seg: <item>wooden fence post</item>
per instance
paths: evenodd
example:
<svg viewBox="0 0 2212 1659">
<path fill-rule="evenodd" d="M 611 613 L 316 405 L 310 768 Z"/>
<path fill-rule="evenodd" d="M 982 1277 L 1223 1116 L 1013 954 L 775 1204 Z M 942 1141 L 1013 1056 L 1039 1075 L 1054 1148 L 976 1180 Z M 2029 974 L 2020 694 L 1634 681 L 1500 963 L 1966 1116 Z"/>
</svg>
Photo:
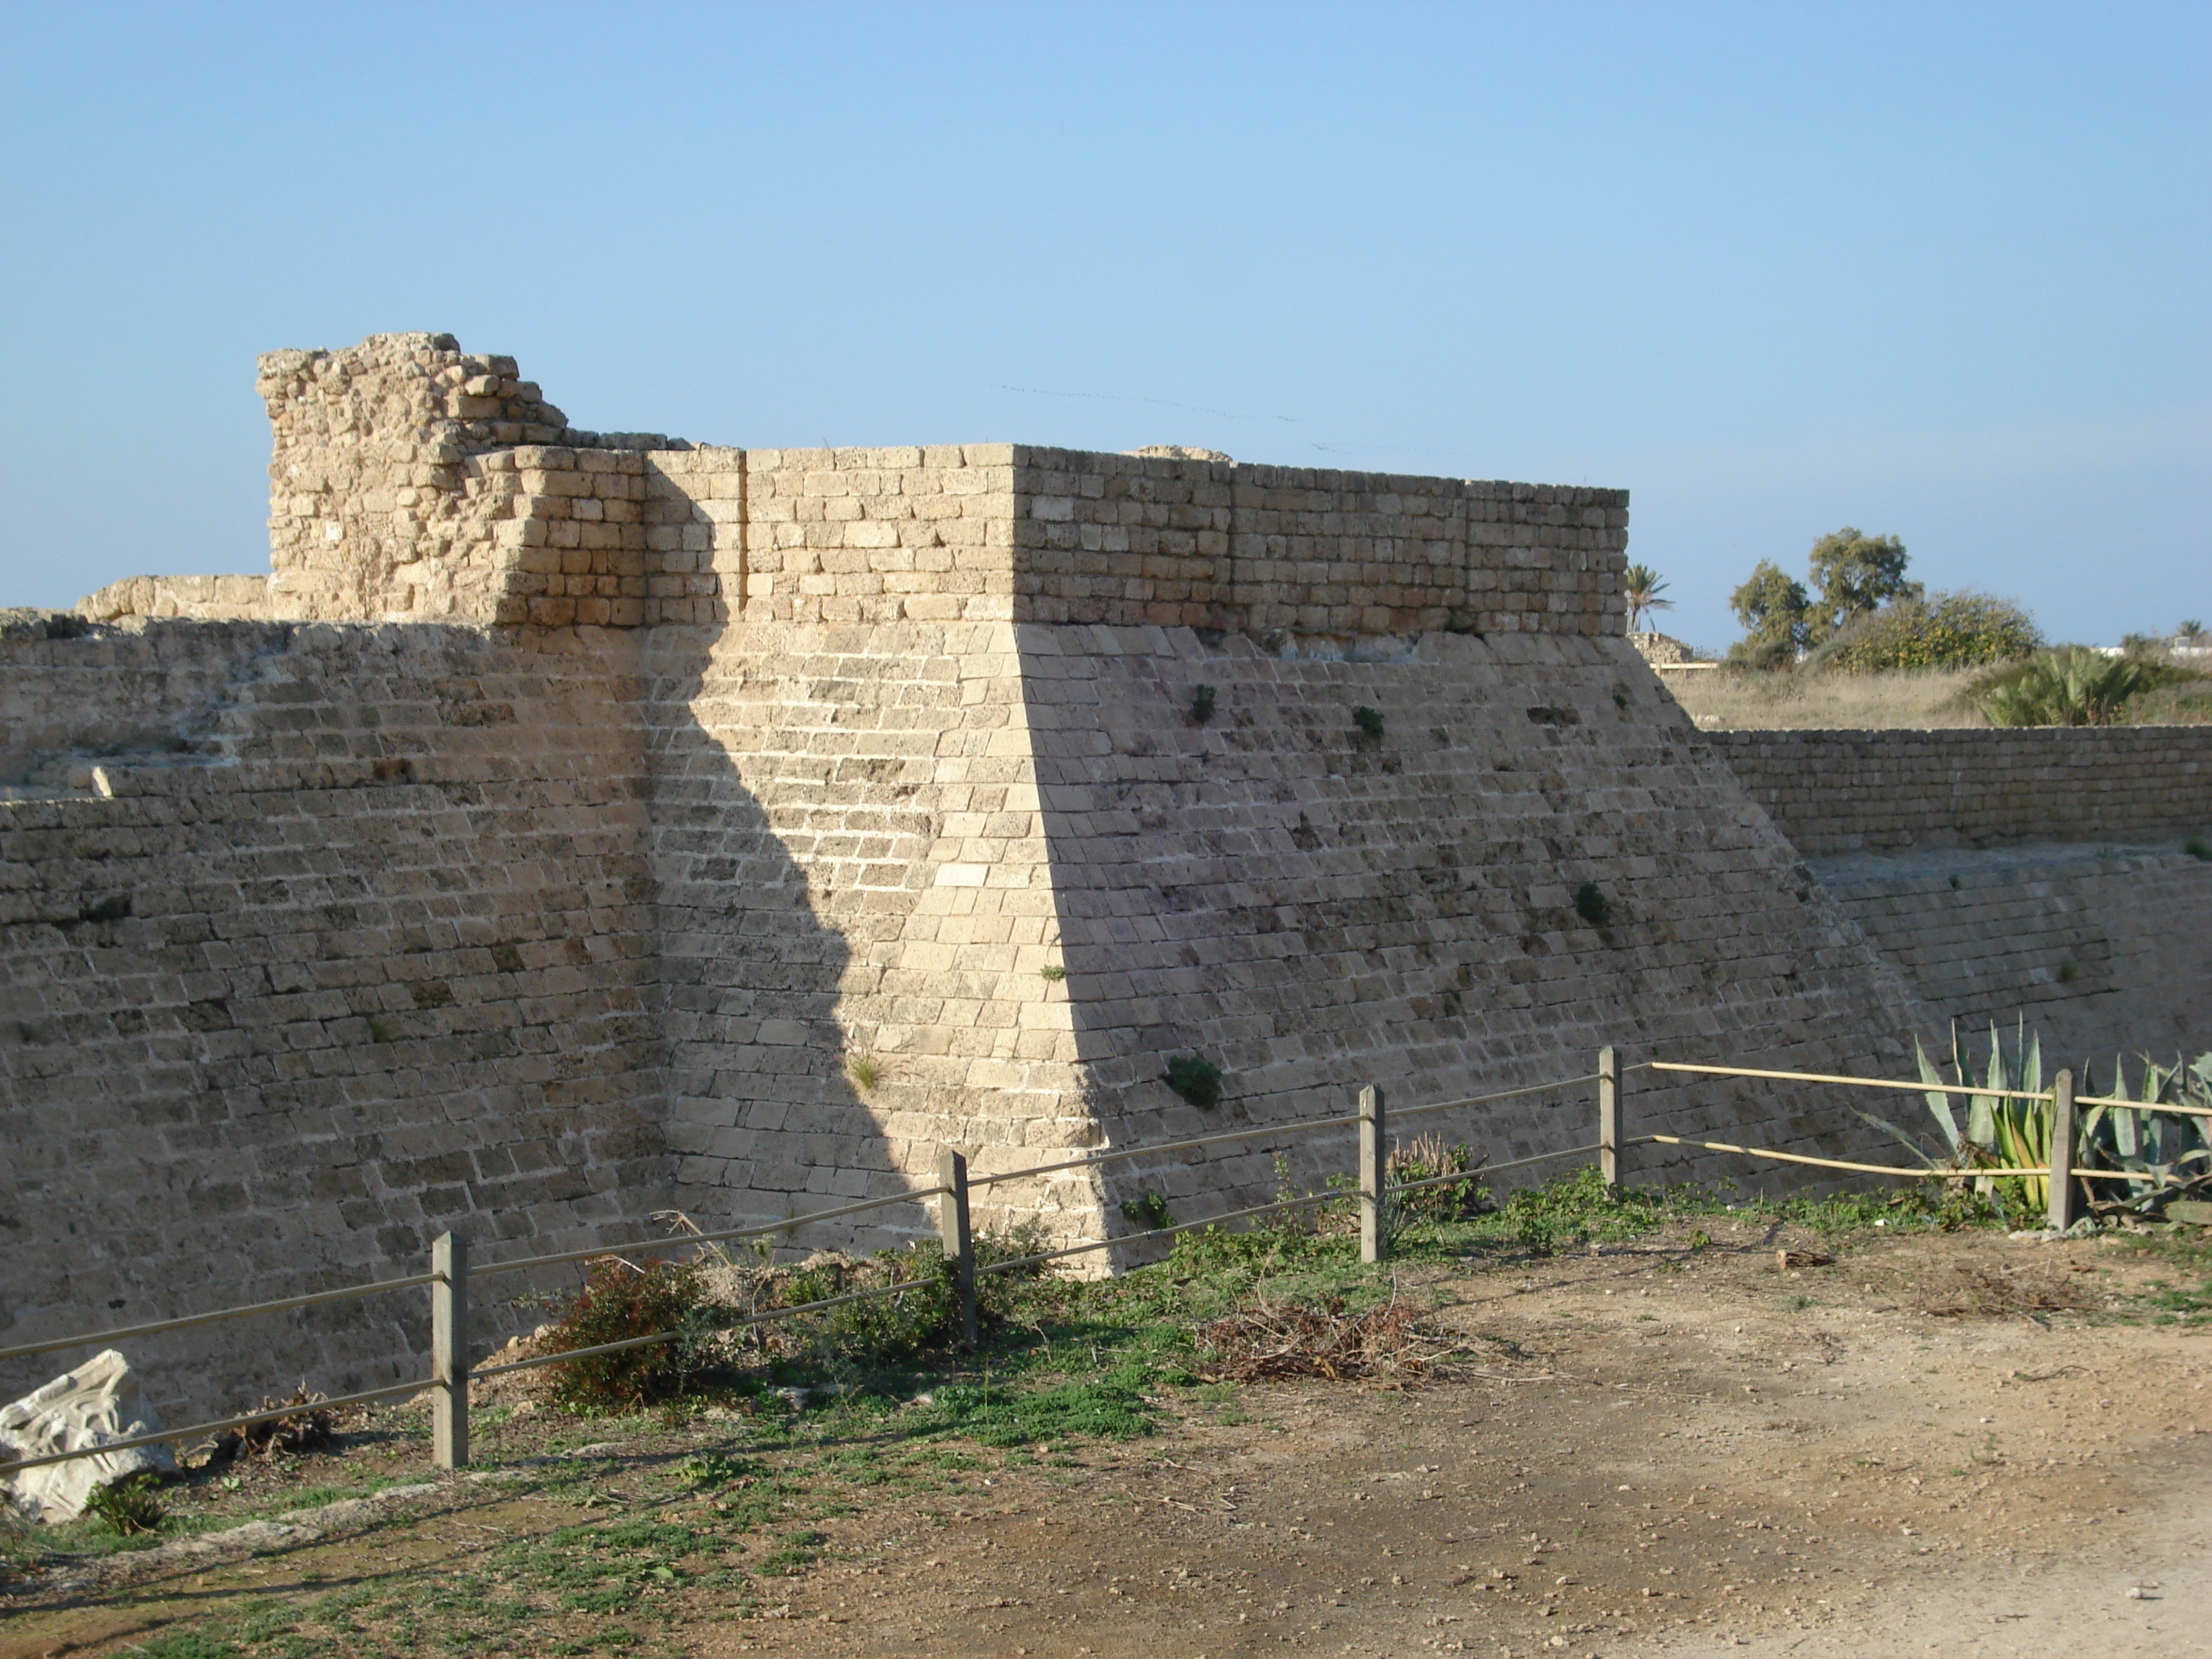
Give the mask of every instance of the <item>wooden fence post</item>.
<svg viewBox="0 0 2212 1659">
<path fill-rule="evenodd" d="M 973 1348 L 978 1339 L 977 1298 L 967 1169 L 964 1156 L 949 1148 L 940 1152 L 939 1177 L 940 1188 L 939 1230 L 945 1257 L 953 1268 L 962 1346 Z"/>
<path fill-rule="evenodd" d="M 1370 1085 L 1363 1089 L 1358 1098 L 1359 1143 L 1360 1261 L 1370 1265 L 1386 1259 L 1390 1250 L 1384 1188 L 1387 1164 L 1384 1095 L 1379 1086 Z"/>
<path fill-rule="evenodd" d="M 431 1285 L 433 1370 L 440 1392 L 433 1408 L 434 1462 L 438 1468 L 453 1470 L 469 1464 L 468 1255 L 465 1237 L 448 1231 L 434 1240 L 430 1270 L 440 1277 Z"/>
<path fill-rule="evenodd" d="M 1617 1193 L 1620 1186 L 1622 1175 L 1620 1086 L 1620 1071 L 1616 1048 L 1607 1044 L 1599 1050 L 1597 1070 L 1597 1090 L 1599 1158 L 1601 1180 L 1606 1188 Z"/>
<path fill-rule="evenodd" d="M 2063 1231 L 2072 1225 L 2075 1218 L 2075 1185 L 2070 1171 L 2077 1159 L 2074 1078 L 2070 1069 L 2061 1069 L 2054 1079 L 2053 1110 L 2050 1139 L 2047 1225 Z"/>
</svg>

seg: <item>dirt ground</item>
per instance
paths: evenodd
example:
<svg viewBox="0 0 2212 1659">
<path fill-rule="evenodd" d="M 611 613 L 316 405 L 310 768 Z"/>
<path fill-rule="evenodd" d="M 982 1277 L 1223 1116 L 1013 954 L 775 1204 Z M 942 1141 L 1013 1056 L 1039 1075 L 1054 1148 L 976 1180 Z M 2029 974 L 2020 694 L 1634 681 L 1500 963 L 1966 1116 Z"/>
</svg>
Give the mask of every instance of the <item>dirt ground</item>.
<svg viewBox="0 0 2212 1659">
<path fill-rule="evenodd" d="M 1158 1437 L 1074 1447 L 1072 1458 L 951 1470 L 938 1485 L 820 1522 L 820 1559 L 737 1615 L 693 1599 L 644 1650 L 719 1655 L 1098 1656 L 1098 1659 L 1211 1659 L 1297 1651 L 1338 1654 L 1859 1656 L 1943 1651 L 2094 1656 L 2212 1652 L 2212 1331 L 2114 1318 L 2106 1312 L 2157 1269 L 2112 1241 L 2023 1242 L 1990 1235 L 1875 1238 L 1830 1265 L 1778 1266 L 1777 1247 L 1816 1243 L 1759 1223 L 1710 1222 L 1711 1248 L 1687 1249 L 1682 1231 L 1502 1271 L 1408 1270 L 1404 1292 L 1443 1296 L 1438 1322 L 1468 1339 L 1451 1377 L 1401 1388 L 1309 1382 L 1204 1389 Z M 392 1573 L 453 1574 L 497 1542 L 574 1520 L 578 1506 L 699 1504 L 617 1475 L 595 1497 L 516 1495 L 497 1480 L 453 1480 L 378 1519 L 247 1557 L 140 1562 L 99 1582 L 21 1597 L 0 1620 L 0 1657 L 125 1652 L 248 1590 L 269 1598 Z"/>
</svg>

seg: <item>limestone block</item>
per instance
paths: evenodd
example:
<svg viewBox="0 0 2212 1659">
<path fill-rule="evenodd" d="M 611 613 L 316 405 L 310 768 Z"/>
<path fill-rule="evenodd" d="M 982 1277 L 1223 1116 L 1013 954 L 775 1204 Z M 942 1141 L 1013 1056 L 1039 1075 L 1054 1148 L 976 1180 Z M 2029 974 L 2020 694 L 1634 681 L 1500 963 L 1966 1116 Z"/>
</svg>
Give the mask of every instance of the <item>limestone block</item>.
<svg viewBox="0 0 2212 1659">
<path fill-rule="evenodd" d="M 121 1352 L 110 1349 L 0 1410 L 0 1446 L 10 1454 L 0 1468 L 18 1459 L 80 1450 L 160 1431 L 160 1419 L 142 1398 L 139 1380 Z M 143 1471 L 174 1472 L 173 1453 L 165 1443 L 88 1456 L 22 1471 L 9 1481 L 17 1502 L 34 1520 L 49 1524 L 76 1518 L 95 1489 Z"/>
</svg>

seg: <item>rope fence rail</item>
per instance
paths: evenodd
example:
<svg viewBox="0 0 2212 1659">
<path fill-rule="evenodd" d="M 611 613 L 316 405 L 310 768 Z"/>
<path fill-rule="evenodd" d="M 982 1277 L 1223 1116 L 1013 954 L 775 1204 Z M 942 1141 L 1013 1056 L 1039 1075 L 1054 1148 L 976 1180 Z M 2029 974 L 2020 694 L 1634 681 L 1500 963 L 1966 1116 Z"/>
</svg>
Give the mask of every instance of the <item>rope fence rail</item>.
<svg viewBox="0 0 2212 1659">
<path fill-rule="evenodd" d="M 125 1327 L 93 1334 L 82 1334 L 0 1349 L 0 1361 L 68 1348 L 111 1343 L 125 1338 L 198 1327 L 224 1321 L 362 1297 L 386 1291 L 416 1287 L 434 1282 L 437 1275 L 428 1273 Z"/>
<path fill-rule="evenodd" d="M 1648 1060 L 1624 1066 L 1609 1046 L 1589 1073 L 1387 1113 L 1382 1088 L 1362 1089 L 1356 1114 L 1244 1127 L 1178 1140 L 1123 1146 L 1028 1167 L 970 1176 L 963 1154 L 944 1149 L 934 1184 L 748 1226 L 536 1255 L 470 1268 L 467 1239 L 450 1231 L 433 1242 L 429 1272 L 0 1349 L 1 1361 L 425 1286 L 431 1291 L 433 1376 L 418 1381 L 262 1410 L 0 1464 L 0 1474 L 149 1444 L 175 1443 L 313 1410 L 430 1393 L 434 1461 L 442 1468 L 465 1467 L 468 1460 L 469 1383 L 539 1367 L 646 1347 L 686 1334 L 671 1330 L 495 1364 L 469 1364 L 469 1280 L 581 1261 L 788 1234 L 810 1224 L 936 1199 L 939 1238 L 956 1295 L 960 1340 L 975 1342 L 979 1279 L 1342 1200 L 1357 1204 L 1361 1261 L 1381 1262 L 1390 1252 L 1389 1200 L 1403 1192 L 1485 1179 L 1511 1170 L 1593 1155 L 1604 1185 L 1617 1191 L 1626 1182 L 1629 1152 L 1638 1146 L 1666 1146 L 1903 1180 L 2050 1176 L 2049 1166 L 1902 1168 L 1655 1132 L 1626 1134 L 1623 1080 L 1642 1072 L 2047 1102 L 2052 1111 L 2052 1145 L 2079 1153 L 2081 1106 L 2212 1115 L 2203 1109 L 2074 1095 L 2071 1072 L 2059 1071 L 2051 1090 L 2034 1091 L 1681 1061 Z M 1179 1223 L 978 1265 L 969 1215 L 971 1193 L 978 1188 L 1240 1143 L 1356 1130 L 1358 1168 L 1352 1183 Z M 1598 1138 L 1586 1143 L 1412 1181 L 1389 1180 L 1389 1122 L 1582 1088 L 1595 1085 Z M 718 1322 L 698 1332 L 734 1330 L 943 1285 L 933 1277 L 871 1287 Z M 2049 1181 L 2049 1224 L 2063 1231 L 2075 1220 L 2075 1181 L 2148 1181 L 2149 1173 L 2077 1166 L 2073 1158 L 2057 1160 L 2073 1179 Z"/>
<path fill-rule="evenodd" d="M 435 1378 L 429 1378 L 337 1396 L 266 1408 L 174 1430 L 156 1431 L 104 1442 L 97 1446 L 64 1452 L 33 1455 L 0 1463 L 0 1477 L 11 1476 L 18 1471 L 152 1444 L 181 1444 L 228 1430 L 302 1413 L 416 1394 L 437 1385 Z"/>
</svg>

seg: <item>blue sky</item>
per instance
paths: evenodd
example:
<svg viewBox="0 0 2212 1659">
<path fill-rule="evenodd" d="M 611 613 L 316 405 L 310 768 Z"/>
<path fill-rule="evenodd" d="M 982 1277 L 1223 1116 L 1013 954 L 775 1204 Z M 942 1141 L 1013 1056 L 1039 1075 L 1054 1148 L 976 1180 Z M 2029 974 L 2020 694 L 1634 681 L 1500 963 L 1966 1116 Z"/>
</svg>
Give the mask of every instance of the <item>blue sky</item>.
<svg viewBox="0 0 2212 1659">
<path fill-rule="evenodd" d="M 0 603 L 58 605 L 125 574 L 264 569 L 266 427 L 252 386 L 254 354 L 407 328 L 453 331 L 470 349 L 514 354 L 577 424 L 756 446 L 1013 440 L 1107 449 L 1183 441 L 1261 461 L 1625 486 L 1633 492 L 1631 553 L 1671 580 L 1670 629 L 1708 646 L 1735 637 L 1725 595 L 1762 556 L 1800 572 L 1813 539 L 1844 523 L 1905 538 L 1919 578 L 2019 599 L 2054 636 L 2103 641 L 2212 613 L 2212 9 L 2200 5 L 1025 6 L 35 6 L 0 0 Z"/>
</svg>

